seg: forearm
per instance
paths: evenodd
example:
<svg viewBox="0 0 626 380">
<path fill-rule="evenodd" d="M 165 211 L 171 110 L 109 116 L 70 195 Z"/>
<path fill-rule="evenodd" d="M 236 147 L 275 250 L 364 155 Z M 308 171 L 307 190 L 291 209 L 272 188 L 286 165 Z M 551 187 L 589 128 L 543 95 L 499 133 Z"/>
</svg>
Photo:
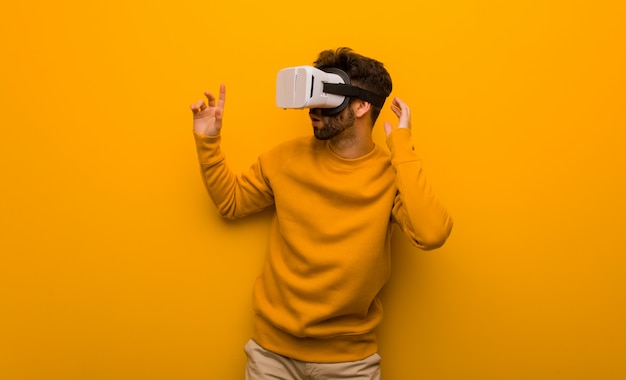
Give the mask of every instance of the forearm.
<svg viewBox="0 0 626 380">
<path fill-rule="evenodd" d="M 421 160 L 414 151 L 410 138 L 410 131 L 406 129 L 397 129 L 388 138 L 388 144 L 392 153 L 392 164 L 396 173 L 396 184 L 398 192 L 394 205 L 393 216 L 404 232 L 417 247 L 426 250 L 437 248 L 444 244 L 452 230 L 453 222 L 451 216 L 447 210 L 435 195 L 426 177 Z"/>
<path fill-rule="evenodd" d="M 273 203 L 273 196 L 270 188 L 263 177 L 258 163 L 252 166 L 249 172 L 244 175 L 237 175 L 232 172 L 226 163 L 225 156 L 221 150 L 220 145 L 221 140 L 220 136 L 207 136 L 194 133 L 203 182 L 220 215 L 230 218 L 240 217 L 260 210 L 267 207 Z"/>
</svg>

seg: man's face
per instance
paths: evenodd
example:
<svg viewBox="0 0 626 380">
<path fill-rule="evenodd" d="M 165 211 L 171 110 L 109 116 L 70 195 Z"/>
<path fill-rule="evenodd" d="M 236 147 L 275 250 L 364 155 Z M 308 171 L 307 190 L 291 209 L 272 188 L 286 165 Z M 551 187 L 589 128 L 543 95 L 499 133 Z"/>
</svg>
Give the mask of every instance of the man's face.
<svg viewBox="0 0 626 380">
<path fill-rule="evenodd" d="M 320 140 L 328 140 L 338 136 L 353 126 L 355 119 L 354 110 L 349 106 L 338 114 L 333 116 L 321 116 L 321 108 L 310 109 L 309 114 L 312 124 L 315 137 Z"/>
</svg>

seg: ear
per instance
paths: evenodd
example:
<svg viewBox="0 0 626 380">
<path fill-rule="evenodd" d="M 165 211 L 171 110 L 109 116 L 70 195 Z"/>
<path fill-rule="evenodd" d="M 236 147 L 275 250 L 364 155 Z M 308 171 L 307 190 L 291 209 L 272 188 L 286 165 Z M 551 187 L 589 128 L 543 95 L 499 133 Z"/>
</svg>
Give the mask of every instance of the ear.
<svg viewBox="0 0 626 380">
<path fill-rule="evenodd" d="M 353 103 L 354 111 L 356 118 L 360 118 L 366 115 L 367 113 L 371 108 L 371 104 L 368 102 L 358 99 L 356 99 Z"/>
</svg>

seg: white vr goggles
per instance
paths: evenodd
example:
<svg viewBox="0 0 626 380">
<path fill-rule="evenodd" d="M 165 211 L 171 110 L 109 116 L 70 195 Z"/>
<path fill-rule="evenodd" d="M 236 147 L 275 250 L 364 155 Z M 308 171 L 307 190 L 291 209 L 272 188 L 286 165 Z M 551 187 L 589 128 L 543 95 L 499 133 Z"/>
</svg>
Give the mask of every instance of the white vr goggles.
<svg viewBox="0 0 626 380">
<path fill-rule="evenodd" d="M 280 70 L 277 77 L 276 96 L 276 103 L 278 107 L 286 109 L 321 108 L 323 116 L 331 116 L 339 113 L 348 106 L 351 97 L 360 99 L 379 107 L 384 105 L 386 97 L 379 95 L 358 87 L 350 85 L 350 78 L 345 72 L 336 68 L 317 68 L 310 66 L 297 66 Z"/>
</svg>

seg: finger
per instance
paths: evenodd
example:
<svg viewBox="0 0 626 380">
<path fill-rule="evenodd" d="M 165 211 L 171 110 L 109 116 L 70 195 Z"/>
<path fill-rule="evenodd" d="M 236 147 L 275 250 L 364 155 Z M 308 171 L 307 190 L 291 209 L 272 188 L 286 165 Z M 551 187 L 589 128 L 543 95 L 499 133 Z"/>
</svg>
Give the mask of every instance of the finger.
<svg viewBox="0 0 626 380">
<path fill-rule="evenodd" d="M 399 125 L 397 125 L 401 128 L 411 128 L 411 124 L 410 119 L 411 116 L 410 109 L 407 104 L 402 101 L 401 99 L 397 98 L 396 97 L 397 103 L 397 105 L 400 109 L 399 121 Z"/>
<path fill-rule="evenodd" d="M 190 106 L 190 108 L 193 112 L 194 114 L 206 108 L 206 105 L 203 100 L 198 100 L 198 101 Z"/>
<path fill-rule="evenodd" d="M 391 108 L 392 111 L 399 119 L 402 115 L 402 109 L 400 103 L 399 103 L 397 98 L 394 98 L 390 108 Z"/>
<path fill-rule="evenodd" d="M 397 103 L 403 111 L 410 115 L 410 107 L 403 101 L 399 98 L 396 98 L 397 102 Z"/>
<path fill-rule="evenodd" d="M 225 84 L 221 84 L 220 86 L 220 90 L 218 103 L 218 107 L 223 110 L 226 98 L 226 91 Z"/>
<path fill-rule="evenodd" d="M 398 102 L 402 111 L 402 114 L 408 119 L 410 119 L 411 114 L 410 113 L 410 109 L 408 105 L 400 99 L 398 97 Z"/>
<path fill-rule="evenodd" d="M 402 116 L 402 110 L 398 107 L 395 105 L 393 105 L 390 107 L 393 113 L 399 118 Z"/>
<path fill-rule="evenodd" d="M 205 91 L 204 94 L 206 97 L 208 101 L 208 106 L 211 107 L 215 107 L 216 103 L 216 99 L 214 95 L 211 92 Z"/>
<path fill-rule="evenodd" d="M 411 128 L 410 117 L 410 109 L 406 103 L 399 98 L 395 97 L 392 103 L 391 108 L 394 113 L 399 118 L 398 125 L 399 128 Z"/>
</svg>

